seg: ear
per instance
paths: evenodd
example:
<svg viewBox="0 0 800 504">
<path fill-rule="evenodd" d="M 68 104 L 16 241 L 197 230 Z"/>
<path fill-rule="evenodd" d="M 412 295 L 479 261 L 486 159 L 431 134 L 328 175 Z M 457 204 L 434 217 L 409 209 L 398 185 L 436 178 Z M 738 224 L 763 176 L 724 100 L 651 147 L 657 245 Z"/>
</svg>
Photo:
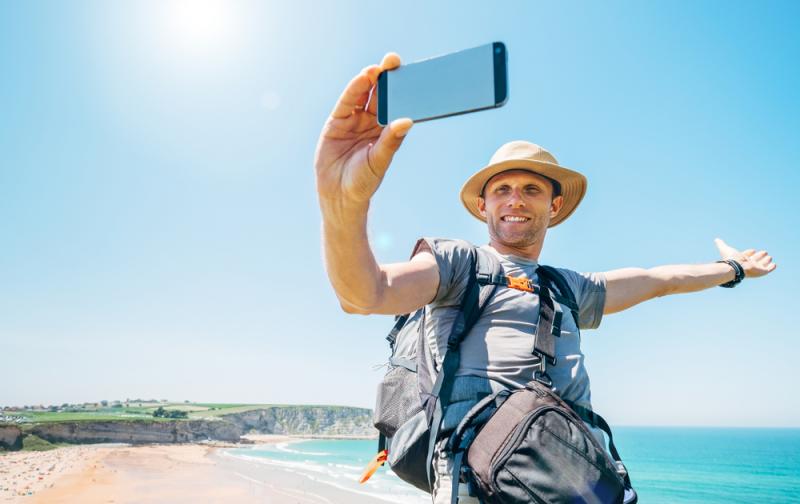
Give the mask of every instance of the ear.
<svg viewBox="0 0 800 504">
<path fill-rule="evenodd" d="M 485 201 L 486 200 L 482 197 L 478 196 L 478 209 L 481 215 L 486 219 Z"/>
<path fill-rule="evenodd" d="M 557 216 L 563 206 L 564 201 L 562 196 L 560 195 L 552 200 L 550 208 L 550 220 Z"/>
</svg>

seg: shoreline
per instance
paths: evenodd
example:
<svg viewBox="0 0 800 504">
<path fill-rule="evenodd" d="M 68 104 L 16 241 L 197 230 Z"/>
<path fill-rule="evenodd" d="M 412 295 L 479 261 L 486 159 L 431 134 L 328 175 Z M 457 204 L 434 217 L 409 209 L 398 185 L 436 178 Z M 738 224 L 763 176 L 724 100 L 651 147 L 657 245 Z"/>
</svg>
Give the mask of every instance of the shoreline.
<svg viewBox="0 0 800 504">
<path fill-rule="evenodd" d="M 311 439 L 328 440 L 371 440 L 378 441 L 378 436 L 343 435 L 294 435 L 272 434 L 250 434 L 242 436 L 242 439 L 249 441 L 258 442 L 266 441 L 266 445 L 272 442 L 279 442 L 293 440 L 307 440 Z M 272 441 L 275 439 L 279 439 L 280 437 L 281 441 Z"/>
<path fill-rule="evenodd" d="M 251 447 L 258 444 L 269 444 L 318 439 L 357 439 L 352 437 L 266 435 L 243 436 L 245 443 L 200 443 L 133 445 L 126 444 L 78 445 L 40 452 L 11 452 L 0 456 L 0 502 L 61 503 L 155 503 L 206 502 L 332 504 L 342 502 L 357 504 L 384 503 L 383 499 L 331 485 L 292 470 L 268 464 L 256 464 L 226 453 L 227 449 Z"/>
</svg>

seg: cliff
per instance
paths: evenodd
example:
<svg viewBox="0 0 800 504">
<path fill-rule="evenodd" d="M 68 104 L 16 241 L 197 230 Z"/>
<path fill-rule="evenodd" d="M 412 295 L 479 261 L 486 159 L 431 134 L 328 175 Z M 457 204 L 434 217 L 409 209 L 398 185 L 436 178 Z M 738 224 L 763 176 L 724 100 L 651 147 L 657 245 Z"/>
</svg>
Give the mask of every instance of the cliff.
<svg viewBox="0 0 800 504">
<path fill-rule="evenodd" d="M 86 420 L 40 423 L 29 429 L 31 433 L 50 442 L 85 443 L 102 443 L 106 442 L 138 444 L 153 443 L 185 443 L 211 440 L 231 442 L 238 442 L 243 434 L 252 433 L 321 436 L 376 437 L 378 432 L 372 426 L 371 411 L 367 409 L 329 406 L 269 406 L 244 412 L 223 415 L 217 419 L 158 421 L 107 420 L 101 421 Z M 4 438 L 0 430 L 0 444 Z M 14 437 L 9 432 L 8 439 Z"/>
<path fill-rule="evenodd" d="M 22 446 L 22 432 L 19 427 L 12 425 L 0 425 L 0 448 L 14 450 L 19 450 Z"/>
<path fill-rule="evenodd" d="M 368 409 L 361 408 L 326 406 L 275 406 L 222 416 L 227 421 L 239 426 L 244 433 L 251 432 L 270 434 L 332 436 L 377 437 L 377 432 L 372 424 L 372 412 Z"/>
<path fill-rule="evenodd" d="M 32 428 L 30 433 L 52 442 L 85 443 L 102 443 L 106 442 L 139 444 L 146 443 L 182 443 L 215 440 L 237 442 L 243 433 L 237 426 L 229 422 L 200 420 L 192 421 L 134 421 L 84 421 L 43 423 Z"/>
</svg>

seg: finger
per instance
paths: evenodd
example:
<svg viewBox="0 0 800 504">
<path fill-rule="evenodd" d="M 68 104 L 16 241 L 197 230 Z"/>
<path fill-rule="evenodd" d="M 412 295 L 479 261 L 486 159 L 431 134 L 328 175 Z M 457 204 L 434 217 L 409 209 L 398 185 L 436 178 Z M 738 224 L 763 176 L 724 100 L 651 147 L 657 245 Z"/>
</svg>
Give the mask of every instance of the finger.
<svg viewBox="0 0 800 504">
<path fill-rule="evenodd" d="M 393 52 L 388 52 L 383 58 L 380 67 L 381 67 L 381 71 L 386 70 L 391 70 L 396 68 L 401 65 L 401 61 L 400 57 L 397 53 Z"/>
<path fill-rule="evenodd" d="M 377 104 L 378 100 L 377 91 L 377 80 L 380 73 L 398 68 L 401 64 L 400 57 L 395 53 L 390 52 L 385 55 L 380 66 L 378 67 L 378 71 L 375 76 L 368 103 L 366 110 L 373 115 L 377 115 Z"/>
<path fill-rule="evenodd" d="M 378 177 L 383 177 L 394 155 L 399 148 L 413 123 L 409 118 L 402 118 L 394 121 L 384 128 L 376 143 L 372 146 L 368 153 L 368 159 L 369 165 Z"/>
<path fill-rule="evenodd" d="M 372 114 L 376 115 L 374 102 L 376 102 L 377 84 L 378 77 L 381 71 L 381 67 L 378 65 L 372 65 L 365 68 L 362 72 L 366 74 L 370 81 L 370 87 L 368 91 L 363 94 L 358 103 L 356 110 L 363 110 Z"/>
<path fill-rule="evenodd" d="M 749 257 L 753 254 L 755 253 L 755 249 L 748 249 L 742 252 L 742 253 L 745 257 Z"/>
<path fill-rule="evenodd" d="M 750 259 L 757 261 L 761 259 L 766 256 L 767 256 L 767 252 L 762 250 L 762 251 L 755 252 L 751 257 L 750 255 Z"/>
<path fill-rule="evenodd" d="M 377 115 L 377 105 L 378 99 L 377 94 L 378 92 L 377 85 L 372 87 L 368 103 L 366 109 L 367 112 L 373 115 Z"/>
<path fill-rule="evenodd" d="M 366 67 L 350 81 L 342 93 L 333 110 L 331 116 L 335 118 L 342 119 L 349 117 L 358 106 L 362 108 L 366 105 L 366 101 L 370 89 L 372 85 L 369 75 L 369 71 L 370 67 Z"/>
</svg>

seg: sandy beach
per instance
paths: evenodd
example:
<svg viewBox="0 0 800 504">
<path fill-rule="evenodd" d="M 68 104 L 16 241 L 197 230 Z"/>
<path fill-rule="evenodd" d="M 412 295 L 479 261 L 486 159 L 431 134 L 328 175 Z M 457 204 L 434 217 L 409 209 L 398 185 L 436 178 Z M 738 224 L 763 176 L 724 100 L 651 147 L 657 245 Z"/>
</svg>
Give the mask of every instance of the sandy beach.
<svg viewBox="0 0 800 504">
<path fill-rule="evenodd" d="M 262 464 L 255 465 L 223 454 L 221 445 L 186 444 L 134 446 L 122 445 L 82 446 L 63 448 L 45 452 L 10 453 L 0 456 L 0 499 L 4 502 L 49 503 L 261 503 L 279 504 L 285 503 L 318 504 L 351 503 L 357 504 L 378 503 L 383 501 L 323 484 L 297 473 Z M 260 444 L 292 440 L 284 436 L 252 436 L 250 440 Z"/>
<path fill-rule="evenodd" d="M 53 487 L 56 482 L 76 474 L 81 474 L 90 470 L 93 465 L 113 448 L 103 445 L 85 445 L 40 452 L 27 452 L 9 453 L 0 455 L 0 498 L 1 502 L 31 501 L 31 497 L 37 495 L 44 490 Z"/>
</svg>

